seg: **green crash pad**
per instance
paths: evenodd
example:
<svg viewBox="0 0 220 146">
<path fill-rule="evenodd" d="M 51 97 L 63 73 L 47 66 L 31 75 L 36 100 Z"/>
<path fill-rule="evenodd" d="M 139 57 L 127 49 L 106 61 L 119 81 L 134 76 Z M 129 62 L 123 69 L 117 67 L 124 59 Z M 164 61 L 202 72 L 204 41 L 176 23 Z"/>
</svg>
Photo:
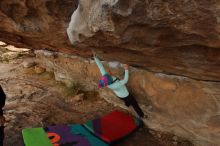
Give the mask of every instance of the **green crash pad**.
<svg viewBox="0 0 220 146">
<path fill-rule="evenodd" d="M 23 130 L 22 131 L 23 138 L 24 140 L 25 146 L 53 146 L 48 138 L 47 133 L 44 132 L 46 131 L 42 128 L 28 128 Z"/>
</svg>

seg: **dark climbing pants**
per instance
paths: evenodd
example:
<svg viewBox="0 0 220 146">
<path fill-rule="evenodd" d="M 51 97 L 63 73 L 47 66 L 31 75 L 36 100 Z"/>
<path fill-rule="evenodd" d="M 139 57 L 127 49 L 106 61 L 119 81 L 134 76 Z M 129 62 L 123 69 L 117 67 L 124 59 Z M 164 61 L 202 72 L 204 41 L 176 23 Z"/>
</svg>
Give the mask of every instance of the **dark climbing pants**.
<svg viewBox="0 0 220 146">
<path fill-rule="evenodd" d="M 124 102 L 127 107 L 132 106 L 133 108 L 139 116 L 141 118 L 145 117 L 144 116 L 144 113 L 143 112 L 139 106 L 135 98 L 130 94 L 128 96 L 124 98 L 119 98 L 124 101 Z"/>
</svg>

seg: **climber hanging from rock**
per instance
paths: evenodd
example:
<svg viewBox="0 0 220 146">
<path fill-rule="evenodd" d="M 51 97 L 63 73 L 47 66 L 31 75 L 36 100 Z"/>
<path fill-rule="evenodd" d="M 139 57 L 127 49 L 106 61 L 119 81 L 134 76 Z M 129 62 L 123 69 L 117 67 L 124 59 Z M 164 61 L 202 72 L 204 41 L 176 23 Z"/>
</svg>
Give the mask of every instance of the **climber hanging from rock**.
<svg viewBox="0 0 220 146">
<path fill-rule="evenodd" d="M 105 70 L 103 65 L 99 59 L 94 51 L 92 50 L 95 61 L 100 71 L 102 76 L 98 83 L 98 87 L 100 88 L 107 87 L 111 89 L 116 95 L 119 99 L 123 100 L 125 104 L 127 107 L 132 106 L 133 108 L 141 119 L 144 117 L 144 113 L 143 112 L 139 106 L 135 98 L 129 93 L 127 87 L 124 85 L 128 82 L 129 74 L 128 70 L 129 66 L 126 64 L 124 65 L 125 71 L 125 75 L 123 80 L 121 80 L 118 78 L 114 76 L 110 76 Z"/>
</svg>

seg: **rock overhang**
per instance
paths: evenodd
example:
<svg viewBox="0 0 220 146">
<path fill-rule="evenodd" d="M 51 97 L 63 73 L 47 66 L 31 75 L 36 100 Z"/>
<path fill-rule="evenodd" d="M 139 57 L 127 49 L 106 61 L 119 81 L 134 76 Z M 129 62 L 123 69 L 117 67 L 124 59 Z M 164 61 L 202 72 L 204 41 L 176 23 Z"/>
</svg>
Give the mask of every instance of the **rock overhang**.
<svg viewBox="0 0 220 146">
<path fill-rule="evenodd" d="M 86 0 L 80 0 L 79 3 L 75 0 L 37 1 L 29 0 L 21 1 L 17 0 L 13 1 L 2 0 L 0 3 L 0 16 L 1 20 L 0 31 L 0 40 L 19 46 L 30 47 L 34 49 L 40 49 L 45 48 L 70 54 L 74 54 L 82 56 L 86 58 L 91 56 L 90 48 L 96 50 L 103 60 L 115 60 L 126 63 L 153 71 L 184 76 L 201 80 L 220 81 L 220 70 L 219 29 L 217 1 L 208 1 L 204 0 L 196 1 L 168 1 L 122 0 L 100 0 L 96 1 Z M 66 32 L 67 27 L 70 31 Z M 74 31 L 74 37 L 71 36 Z M 70 42 L 74 43 L 73 47 Z M 71 20 L 71 14 L 73 19 Z"/>
</svg>

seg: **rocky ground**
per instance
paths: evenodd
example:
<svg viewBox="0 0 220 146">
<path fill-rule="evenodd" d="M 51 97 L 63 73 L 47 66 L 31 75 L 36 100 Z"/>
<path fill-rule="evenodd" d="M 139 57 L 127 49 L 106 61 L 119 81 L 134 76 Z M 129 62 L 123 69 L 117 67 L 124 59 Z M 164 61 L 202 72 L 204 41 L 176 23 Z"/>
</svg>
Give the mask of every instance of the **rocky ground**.
<svg viewBox="0 0 220 146">
<path fill-rule="evenodd" d="M 0 83 L 4 89 L 7 95 L 7 99 L 5 109 L 5 115 L 6 119 L 5 128 L 5 135 L 4 146 L 22 146 L 21 129 L 28 127 L 35 127 L 48 125 L 82 123 L 93 118 L 98 117 L 116 109 L 119 110 L 123 110 L 108 103 L 99 97 L 98 93 L 90 91 L 90 92 L 81 91 L 79 86 L 77 84 L 71 88 L 68 88 L 63 84 L 54 80 L 54 76 L 53 73 L 46 72 L 45 69 L 40 67 L 32 62 L 34 54 L 25 49 L 18 49 L 6 48 L 4 45 L 0 47 Z M 192 146 L 192 144 L 186 140 L 173 135 L 154 131 L 149 129 L 146 126 L 139 130 L 128 138 L 115 145 L 120 146 Z"/>
</svg>

